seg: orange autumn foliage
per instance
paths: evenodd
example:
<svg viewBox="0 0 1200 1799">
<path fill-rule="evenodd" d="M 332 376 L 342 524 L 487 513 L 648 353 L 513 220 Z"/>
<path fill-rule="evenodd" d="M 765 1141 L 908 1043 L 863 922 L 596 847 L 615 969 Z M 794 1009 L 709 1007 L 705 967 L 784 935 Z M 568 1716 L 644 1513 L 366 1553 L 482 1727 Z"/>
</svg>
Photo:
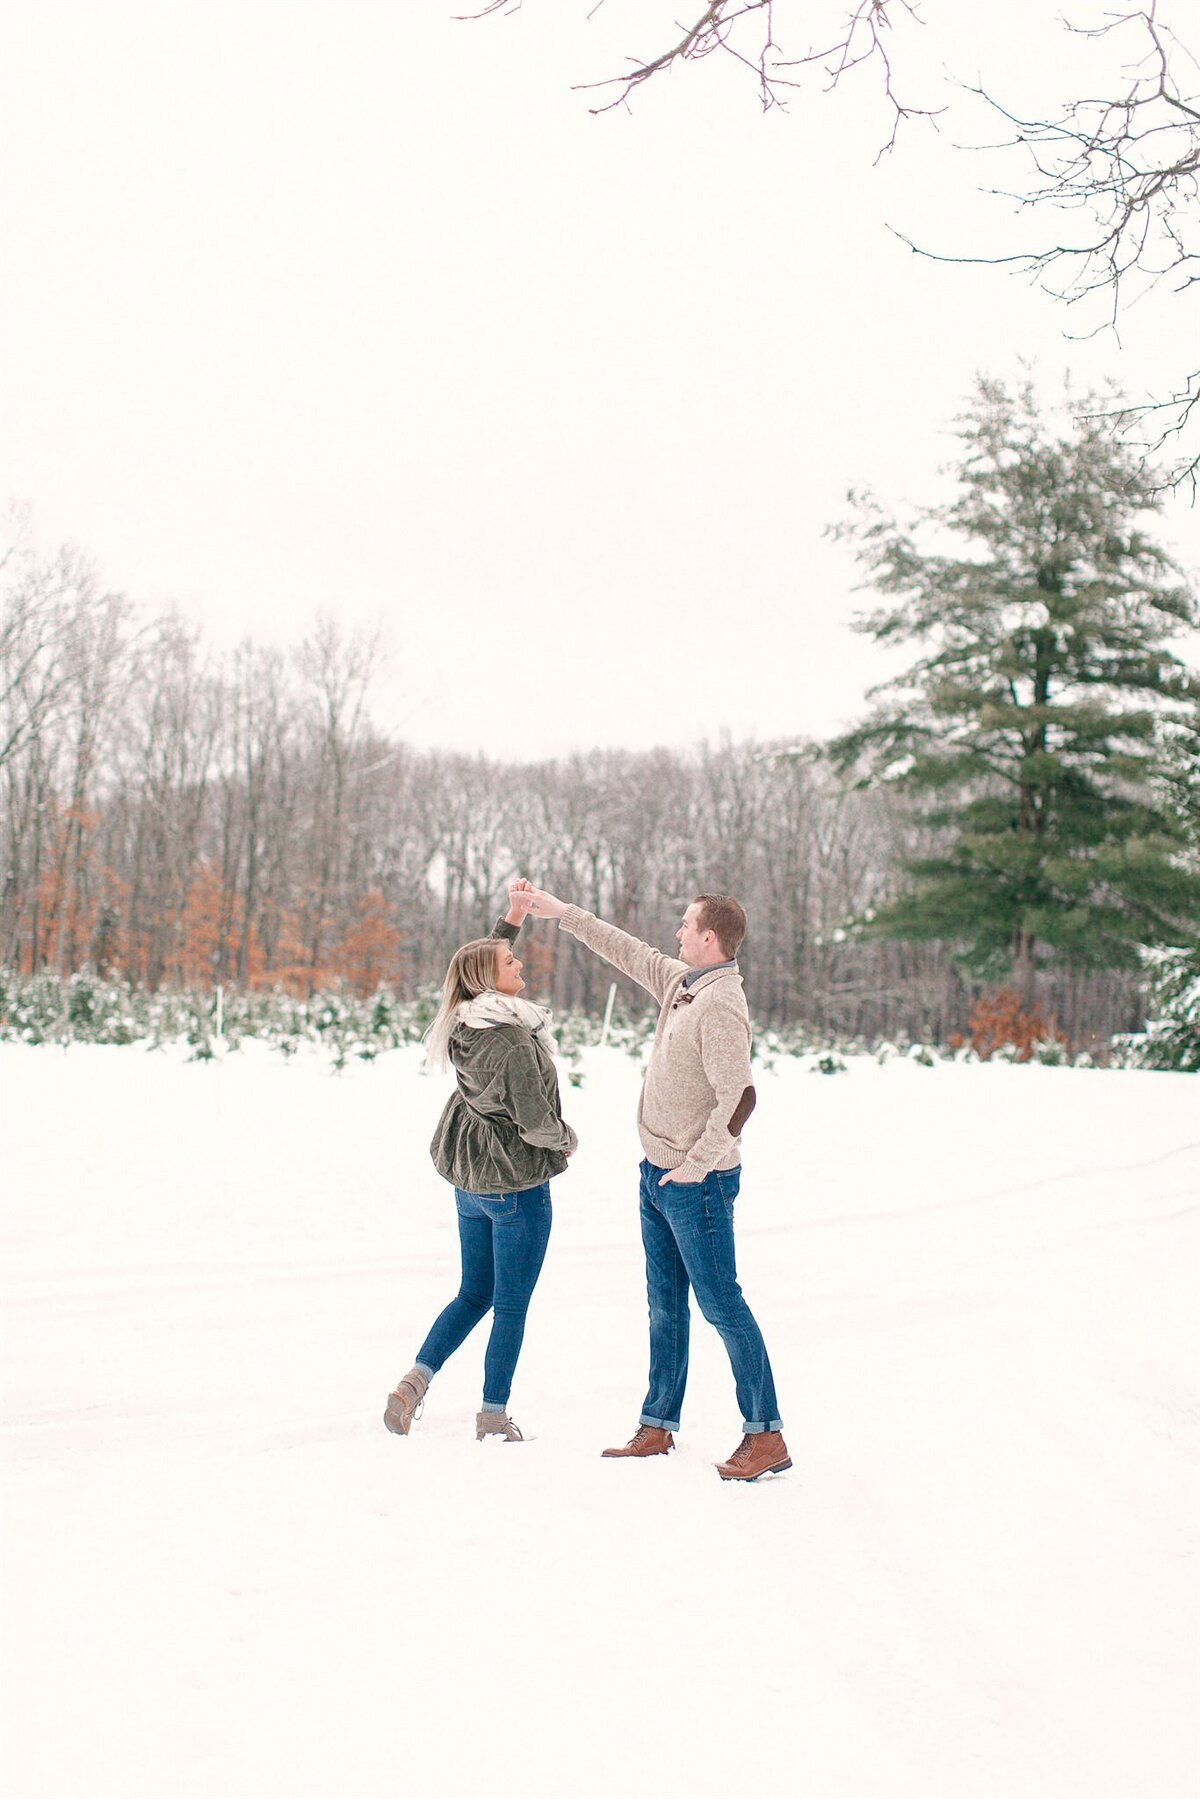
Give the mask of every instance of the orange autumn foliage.
<svg viewBox="0 0 1200 1799">
<path fill-rule="evenodd" d="M 42 873 L 36 889 L 37 940 L 29 940 L 30 973 L 35 965 L 52 967 L 63 957 L 72 963 L 85 953 L 97 921 L 98 899 L 90 890 L 93 853 L 87 841 L 88 833 L 94 830 L 99 816 L 81 806 L 59 809 L 53 799 L 48 804 L 51 827 Z"/>
<path fill-rule="evenodd" d="M 400 932 L 387 920 L 385 896 L 374 888 L 363 898 L 357 923 L 344 933 L 339 947 L 330 959 L 331 972 L 351 985 L 360 997 L 364 997 L 383 984 L 395 981 L 399 973 L 399 951 L 402 940 Z"/>
<path fill-rule="evenodd" d="M 191 883 L 179 918 L 177 962 L 178 977 L 186 984 L 203 984 L 231 976 L 236 969 L 243 938 L 244 908 L 239 897 L 225 894 L 219 872 L 212 862 L 203 862 Z M 252 986 L 263 971 L 265 961 L 257 932 L 251 922 L 246 948 L 246 980 Z"/>
<path fill-rule="evenodd" d="M 296 997 L 302 997 L 323 982 L 324 970 L 319 968 L 315 971 L 307 959 L 299 920 L 293 912 L 285 911 L 271 918 L 272 951 L 269 960 L 250 982 L 251 988 L 268 989 L 279 988 Z"/>
<path fill-rule="evenodd" d="M 1018 1050 L 1017 1061 L 1029 1061 L 1036 1043 L 1049 1041 L 1066 1042 L 1066 1038 L 1052 1018 L 1047 1018 L 1038 1004 L 1028 1009 L 1022 1008 L 1019 994 L 1014 989 L 1000 989 L 993 994 L 980 997 L 968 1021 L 969 1039 L 956 1032 L 950 1039 L 951 1048 L 959 1049 L 968 1041 L 981 1059 L 986 1061 L 1001 1048 L 1012 1046 Z"/>
<path fill-rule="evenodd" d="M 52 813 L 28 928 L 22 935 L 21 956 L 31 970 L 94 961 L 102 970 L 134 981 L 161 980 L 202 987 L 241 980 L 251 991 L 278 987 L 299 997 L 323 987 L 345 984 L 363 998 L 381 985 L 397 985 L 404 976 L 403 935 L 390 918 L 387 899 L 377 887 L 351 905 L 350 919 L 341 930 L 330 920 L 314 966 L 312 918 L 304 913 L 314 896 L 306 893 L 297 909 L 280 910 L 267 901 L 248 920 L 243 898 L 225 886 L 218 861 L 203 858 L 194 868 L 182 903 L 148 916 L 143 898 L 139 922 L 130 921 L 131 887 L 98 863 L 90 838 L 97 818 L 79 809 Z"/>
</svg>

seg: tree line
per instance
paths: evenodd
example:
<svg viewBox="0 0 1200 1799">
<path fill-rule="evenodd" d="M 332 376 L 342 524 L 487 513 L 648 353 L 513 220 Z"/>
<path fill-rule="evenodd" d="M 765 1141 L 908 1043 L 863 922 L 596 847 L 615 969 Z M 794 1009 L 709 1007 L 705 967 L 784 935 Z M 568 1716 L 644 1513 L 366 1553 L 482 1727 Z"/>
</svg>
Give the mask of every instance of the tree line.
<svg viewBox="0 0 1200 1799">
<path fill-rule="evenodd" d="M 767 1021 L 811 1020 L 850 1033 L 949 1019 L 959 1004 L 953 973 L 939 954 L 851 944 L 844 921 L 882 897 L 902 826 L 888 803 L 842 792 L 822 760 L 791 745 L 724 744 L 642 754 L 614 749 L 525 765 L 413 748 L 378 728 L 369 704 L 379 645 L 325 618 L 292 653 L 250 644 L 219 657 L 178 617 L 143 618 L 73 550 L 42 559 L 26 537 L 8 547 L 0 644 L 0 962 L 27 973 L 92 967 L 150 987 L 218 983 L 306 992 L 340 981 L 362 993 L 384 983 L 404 994 L 438 981 L 454 946 L 491 928 L 510 878 L 520 871 L 668 946 L 681 909 L 697 891 L 715 887 L 743 895 L 755 924 L 744 958 L 757 1012 Z M 608 981 L 597 962 L 549 930 L 527 933 L 530 987 L 563 1007 L 602 1006 Z"/>
<path fill-rule="evenodd" d="M 455 945 L 488 930 L 517 872 L 667 947 L 684 906 L 702 890 L 737 894 L 752 919 L 741 963 L 759 1024 L 807 1025 L 823 1038 L 945 1040 L 964 1029 L 978 995 L 1012 977 L 1076 1045 L 1097 1046 L 1144 1020 L 1143 951 L 1196 947 L 1200 910 L 1195 810 L 1179 800 L 1198 763 L 1200 683 L 1165 643 L 1197 618 L 1193 597 L 1143 527 L 1162 496 L 1097 425 L 1053 430 L 1029 390 L 982 381 L 962 424 L 961 489 L 954 500 L 906 523 L 859 495 L 843 532 L 883 604 L 859 625 L 884 640 L 920 644 L 921 660 L 881 693 L 864 724 L 834 744 L 726 742 L 644 753 L 610 750 L 527 764 L 416 749 L 381 728 L 370 710 L 379 641 L 324 617 L 294 651 L 248 643 L 220 657 L 178 616 L 149 617 L 106 588 L 78 550 L 40 554 L 27 529 L 14 529 L 0 560 L 0 963 L 27 973 L 93 968 L 150 988 L 218 983 L 303 994 L 339 982 L 363 995 L 384 984 L 405 997 L 438 982 Z M 565 936 L 531 927 L 524 942 L 530 991 L 560 1007 L 598 1010 L 609 973 Z"/>
</svg>

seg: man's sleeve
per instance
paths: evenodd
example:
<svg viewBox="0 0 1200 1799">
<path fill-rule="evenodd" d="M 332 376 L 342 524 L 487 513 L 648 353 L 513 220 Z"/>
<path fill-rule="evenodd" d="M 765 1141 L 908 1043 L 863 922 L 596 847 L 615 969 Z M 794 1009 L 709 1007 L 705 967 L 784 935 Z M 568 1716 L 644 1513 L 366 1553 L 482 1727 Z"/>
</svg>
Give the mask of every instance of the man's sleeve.
<svg viewBox="0 0 1200 1799">
<path fill-rule="evenodd" d="M 560 929 L 567 931 L 616 968 L 629 976 L 661 1002 L 672 978 L 684 970 L 685 965 L 576 906 L 568 905 L 560 920 Z"/>
<path fill-rule="evenodd" d="M 700 1138 L 689 1150 L 685 1161 L 674 1172 L 677 1179 L 686 1182 L 699 1182 L 734 1150 L 742 1129 L 756 1102 L 750 1059 L 751 1034 L 749 1020 L 728 1006 L 712 1007 L 700 1026 L 700 1051 L 704 1072 L 714 1092 L 714 1104 Z"/>
</svg>

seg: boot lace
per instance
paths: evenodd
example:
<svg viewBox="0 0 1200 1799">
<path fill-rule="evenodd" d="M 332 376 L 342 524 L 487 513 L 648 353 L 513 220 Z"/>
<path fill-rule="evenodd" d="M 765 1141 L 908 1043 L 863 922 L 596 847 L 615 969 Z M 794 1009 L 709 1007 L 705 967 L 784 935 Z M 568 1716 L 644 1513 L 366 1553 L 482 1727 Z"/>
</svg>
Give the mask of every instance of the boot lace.
<svg viewBox="0 0 1200 1799">
<path fill-rule="evenodd" d="M 409 1422 L 415 1422 L 421 1417 L 424 1407 L 424 1392 L 418 1394 L 414 1385 L 406 1379 L 401 1381 L 394 1391 L 394 1396 L 400 1400 L 404 1409 L 409 1414 Z"/>
<path fill-rule="evenodd" d="M 755 1437 L 751 1434 L 746 1434 L 737 1448 L 728 1458 L 730 1463 L 741 1465 L 750 1459 L 755 1446 Z"/>
<path fill-rule="evenodd" d="M 495 1422 L 491 1425 L 480 1424 L 480 1437 L 493 1436 L 502 1436 L 507 1442 L 524 1441 L 523 1434 L 513 1419 L 506 1414 L 497 1414 Z"/>
</svg>

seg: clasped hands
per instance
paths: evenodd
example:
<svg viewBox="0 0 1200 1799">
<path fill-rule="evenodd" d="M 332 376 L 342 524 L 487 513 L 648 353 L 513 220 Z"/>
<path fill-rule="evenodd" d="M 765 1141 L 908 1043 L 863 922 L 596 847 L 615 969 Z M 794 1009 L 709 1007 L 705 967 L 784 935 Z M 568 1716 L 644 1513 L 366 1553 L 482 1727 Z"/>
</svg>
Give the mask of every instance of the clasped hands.
<svg viewBox="0 0 1200 1799">
<path fill-rule="evenodd" d="M 566 903 L 545 891 L 535 887 L 526 878 L 517 878 L 509 884 L 510 911 L 522 918 L 531 914 L 536 917 L 546 919 L 560 918 L 566 909 Z"/>
</svg>

